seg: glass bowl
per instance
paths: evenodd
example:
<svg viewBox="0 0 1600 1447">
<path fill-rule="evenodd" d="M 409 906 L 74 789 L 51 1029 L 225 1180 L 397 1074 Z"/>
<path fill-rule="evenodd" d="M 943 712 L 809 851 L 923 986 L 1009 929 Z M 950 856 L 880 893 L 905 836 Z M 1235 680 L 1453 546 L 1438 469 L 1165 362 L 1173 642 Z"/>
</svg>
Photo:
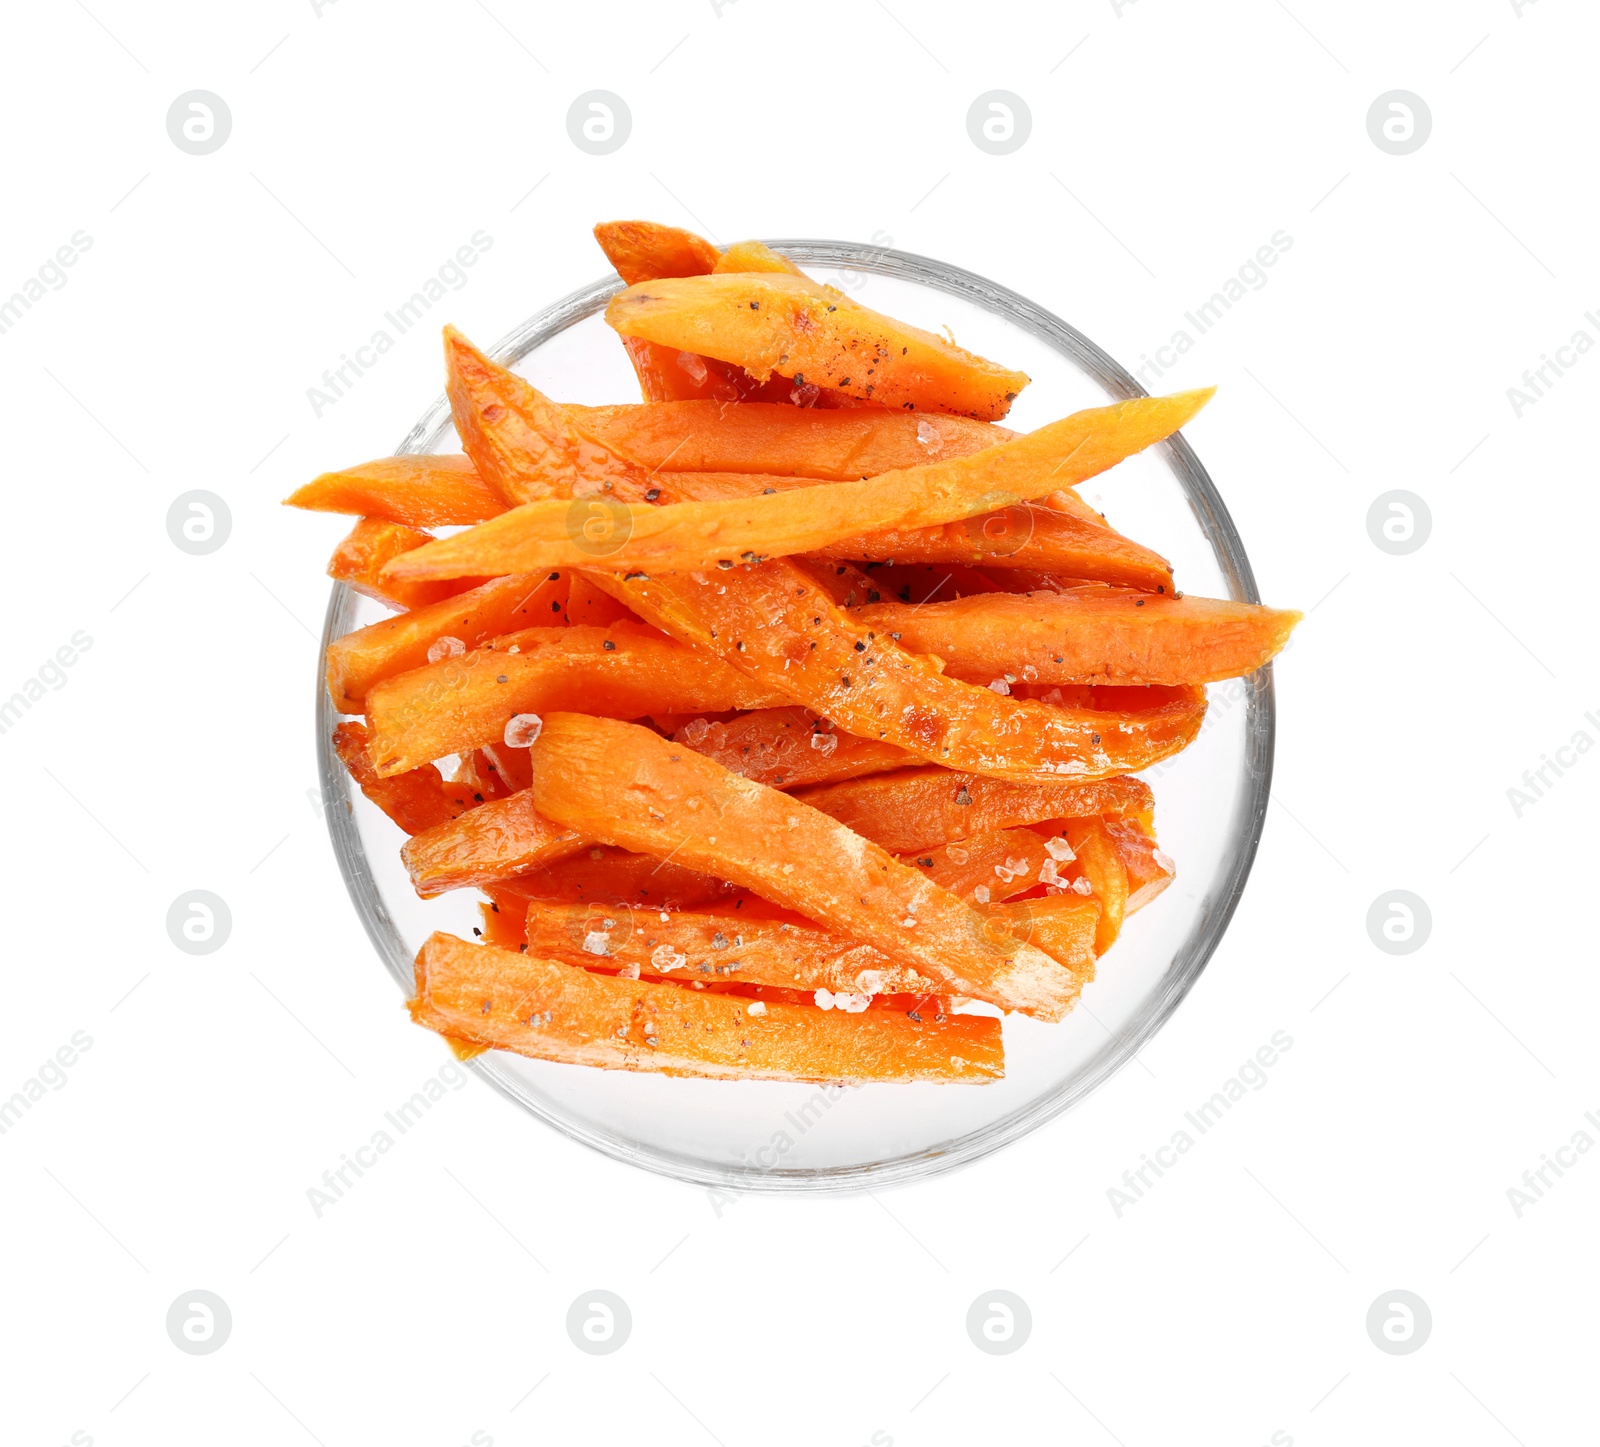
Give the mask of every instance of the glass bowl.
<svg viewBox="0 0 1600 1447">
<path fill-rule="evenodd" d="M 1274 708 L 1270 667 L 1214 687 L 1204 730 L 1190 749 L 1150 770 L 1160 845 L 1178 864 L 1174 884 L 1129 921 L 1075 1010 L 1057 1026 L 1009 1016 L 1004 1023 L 1006 1078 L 988 1085 L 873 1085 L 855 1088 L 685 1079 L 533 1061 L 495 1050 L 467 1067 L 534 1117 L 610 1157 L 680 1179 L 733 1191 L 841 1191 L 922 1179 L 977 1159 L 1023 1136 L 1081 1101 L 1128 1061 L 1172 1015 L 1214 952 L 1244 889 L 1266 812 L 1273 754 Z M 1007 422 L 1025 430 L 1085 406 L 1143 394 L 1131 375 L 1084 336 L 1034 303 L 974 274 L 921 256 L 841 242 L 774 241 L 774 248 L 870 307 L 934 331 L 947 325 L 963 345 L 1031 375 Z M 1179 435 L 1080 488 L 1119 530 L 1168 556 L 1184 591 L 1259 602 L 1250 564 L 1222 500 L 1189 444 Z M 467 890 L 426 902 L 415 896 L 399 857 L 402 833 L 355 789 L 329 744 L 338 716 L 322 683 L 319 654 L 316 723 L 325 816 L 350 896 L 383 963 L 409 996 L 416 950 L 434 928 L 471 938 L 479 895 Z M 621 283 L 613 276 L 575 292 L 528 319 L 492 352 L 555 398 L 590 403 L 638 399 L 623 348 L 600 314 Z M 388 613 L 341 584 L 331 592 L 322 645 Z M 459 449 L 446 400 L 440 397 L 401 443 L 400 454 Z"/>
</svg>

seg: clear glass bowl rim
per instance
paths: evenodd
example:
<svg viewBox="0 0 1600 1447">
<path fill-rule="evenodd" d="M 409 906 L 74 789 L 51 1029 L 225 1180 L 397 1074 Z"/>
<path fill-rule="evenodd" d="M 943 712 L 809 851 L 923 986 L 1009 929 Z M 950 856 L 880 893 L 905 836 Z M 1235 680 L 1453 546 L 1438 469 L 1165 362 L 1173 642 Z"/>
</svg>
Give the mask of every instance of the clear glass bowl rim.
<svg viewBox="0 0 1600 1447">
<path fill-rule="evenodd" d="M 1260 838 L 1270 791 L 1275 735 L 1275 707 L 1271 665 L 1246 678 L 1244 793 L 1223 886 L 1202 908 L 1199 918 L 1141 1013 L 1107 1041 L 1070 1079 L 1007 1116 L 923 1151 L 848 1167 L 762 1169 L 689 1157 L 626 1139 L 564 1115 L 528 1092 L 491 1054 L 469 1061 L 466 1067 L 525 1110 L 571 1139 L 614 1159 L 690 1183 L 735 1192 L 846 1192 L 906 1183 L 956 1169 L 1011 1144 L 1083 1100 L 1134 1056 L 1169 1019 L 1209 962 L 1242 896 Z M 779 239 L 766 244 L 801 265 L 836 266 L 917 283 L 973 303 L 1020 328 L 1093 376 L 1114 399 L 1147 395 L 1131 374 L 1079 331 L 1019 294 L 959 267 L 911 253 L 841 241 Z M 326 646 L 350 629 L 359 595 L 338 582 L 331 591 L 317 662 L 315 724 L 322 798 L 332 846 L 352 902 L 378 955 L 408 998 L 413 988 L 414 962 L 374 879 L 353 811 L 355 787 L 331 746 L 332 731 L 339 719 L 323 680 Z M 1236 601 L 1260 602 L 1250 562 L 1225 505 L 1197 456 L 1180 433 L 1161 445 Z M 491 349 L 494 359 L 510 368 L 557 334 L 601 310 L 623 284 L 614 274 L 573 292 L 530 317 Z M 400 443 L 396 455 L 428 452 L 451 424 L 448 399 L 441 395 Z"/>
</svg>

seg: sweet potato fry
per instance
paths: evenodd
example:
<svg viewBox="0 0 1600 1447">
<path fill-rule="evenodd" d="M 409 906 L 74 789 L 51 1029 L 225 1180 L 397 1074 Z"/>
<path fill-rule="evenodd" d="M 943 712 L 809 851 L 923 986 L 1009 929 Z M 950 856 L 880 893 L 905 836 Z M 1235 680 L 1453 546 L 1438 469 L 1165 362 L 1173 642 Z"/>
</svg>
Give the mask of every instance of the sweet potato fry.
<svg viewBox="0 0 1600 1447">
<path fill-rule="evenodd" d="M 656 279 L 710 273 L 721 256 L 714 244 L 688 231 L 643 221 L 598 223 L 593 234 L 627 286 Z M 727 391 L 726 400 L 736 400 L 741 393 L 727 374 L 726 364 L 714 363 L 715 376 L 702 359 L 676 348 L 659 346 L 642 338 L 622 338 L 647 403 L 660 403 L 692 399 L 711 399 L 715 388 Z"/>
<path fill-rule="evenodd" d="M 713 273 L 737 272 L 758 273 L 781 273 L 801 277 L 806 276 L 798 266 L 760 242 L 754 240 L 736 243 L 725 249 L 711 269 Z"/>
<path fill-rule="evenodd" d="M 739 887 L 676 863 L 596 844 L 583 852 L 554 864 L 484 886 L 485 892 L 504 910 L 525 912 L 529 901 L 538 900 L 569 904 L 630 904 L 662 911 L 689 909 L 722 904 L 738 906 Z"/>
<path fill-rule="evenodd" d="M 815 558 L 959 568 L 978 563 L 1002 573 L 1002 582 L 988 585 L 983 591 L 1026 591 L 1004 582 L 1003 574 L 1016 569 L 1028 569 L 1037 586 L 1049 586 L 1047 577 L 1108 582 L 1155 593 L 1173 593 L 1171 566 L 1163 557 L 1111 529 L 1096 515 L 1083 516 L 1033 504 L 1018 504 L 940 526 L 911 529 L 891 529 L 836 541 L 816 550 Z M 807 479 L 757 473 L 684 471 L 672 476 L 672 489 L 696 501 L 731 500 L 815 485 Z"/>
<path fill-rule="evenodd" d="M 854 1015 L 774 1002 L 753 1010 L 752 1002 L 651 982 L 600 976 L 581 969 L 434 933 L 418 956 L 420 987 L 410 1009 L 416 1022 L 440 1032 L 544 1060 L 710 1078 L 829 1082 L 885 1083 L 924 1080 L 982 1083 L 1004 1075 L 1000 1021 L 984 1016 L 950 1016 L 942 1023 L 918 1021 L 895 1011 L 867 1011 Z"/>
<path fill-rule="evenodd" d="M 1075 514 L 1029 504 L 1016 504 L 963 521 L 914 530 L 886 530 L 833 542 L 818 550 L 820 556 L 866 561 L 976 565 L 997 572 L 1020 567 L 1064 578 L 1117 584 L 1127 588 L 1170 594 L 1175 590 L 1168 560 L 1097 521 L 1089 521 Z"/>
<path fill-rule="evenodd" d="M 1095 952 L 1102 956 L 1118 938 L 1125 914 L 1129 894 L 1127 869 L 1115 844 L 1101 818 L 1067 820 L 1064 827 L 1065 838 L 1076 856 L 1072 868 L 1075 875 L 1088 880 L 1102 909 L 1095 935 Z"/>
<path fill-rule="evenodd" d="M 687 502 L 666 506 L 548 498 L 526 504 L 457 535 L 399 554 L 386 565 L 385 576 L 400 579 L 444 578 L 600 565 L 614 570 L 693 571 L 842 546 L 849 557 L 868 547 L 861 534 L 889 534 L 878 546 L 894 549 L 897 534 L 965 523 L 1093 475 L 1175 432 L 1211 397 L 1210 389 L 1157 398 L 1137 398 L 1077 413 L 979 453 L 897 470 L 850 482 L 828 483 L 731 500 Z M 1085 550 L 1119 536 L 1064 513 L 1039 509 L 1052 522 L 1082 531 Z M 989 525 L 977 524 L 969 550 L 981 558 Z M 997 547 L 1014 549 L 1021 543 L 1002 519 Z M 606 529 L 604 536 L 592 535 L 588 522 L 590 512 Z"/>
<path fill-rule="evenodd" d="M 327 678 L 330 693 L 342 713 L 363 713 L 367 692 L 381 680 L 428 663 L 429 649 L 449 638 L 469 650 L 493 638 L 561 616 L 569 585 L 565 573 L 557 577 L 504 577 L 455 596 L 367 626 L 335 641 L 328 649 Z"/>
<path fill-rule="evenodd" d="M 965 415 L 992 422 L 1004 416 L 1028 377 L 965 351 L 941 337 L 875 313 L 798 275 L 736 273 L 641 282 L 611 299 L 606 319 L 619 333 L 733 362 L 763 381 L 774 372 L 894 407 Z"/>
<path fill-rule="evenodd" d="M 928 977 L 871 947 L 822 929 L 802 918 L 745 917 L 727 910 L 667 912 L 628 906 L 566 906 L 533 902 L 527 912 L 523 930 L 530 954 L 592 966 L 597 964 L 638 970 L 642 977 L 703 984 L 738 982 L 875 996 L 888 993 L 937 993 L 940 987 Z"/>
<path fill-rule="evenodd" d="M 508 722 L 516 715 L 577 708 L 628 719 L 663 710 L 691 712 L 770 707 L 786 701 L 783 696 L 714 658 L 633 626 L 618 625 L 612 628 L 531 629 L 500 637 L 491 644 L 384 680 L 367 693 L 366 708 L 372 733 L 371 756 L 378 773 L 385 776 L 504 737 Z"/>
<path fill-rule="evenodd" d="M 803 790 L 795 796 L 884 848 L 905 854 L 996 830 L 1007 829 L 1049 819 L 1137 813 L 1150 808 L 1151 792 L 1142 780 L 1123 776 L 1090 783 L 1005 781 L 933 767 L 922 767 Z"/>
<path fill-rule="evenodd" d="M 943 677 L 935 661 L 900 650 L 891 640 L 856 626 L 830 602 L 800 565 L 777 559 L 716 574 L 596 580 L 640 617 L 682 641 L 698 646 L 864 738 L 878 738 L 945 765 L 1003 777 L 1100 777 L 1141 769 L 1188 745 L 1203 718 L 1203 699 L 1187 709 L 1158 710 L 1105 734 L 1089 714 L 1009 698 Z M 461 432 L 469 438 L 498 430 L 519 404 L 518 388 L 534 390 L 504 373 L 457 336 L 450 344 L 473 358 L 452 396 Z M 622 502 L 644 500 L 652 493 L 673 501 L 669 474 L 648 474 L 618 455 L 610 453 L 611 496 Z M 558 428 L 551 445 L 571 451 L 578 431 L 559 409 L 541 398 L 538 410 L 517 418 L 517 430 L 536 414 L 541 426 Z M 471 455 L 482 470 L 503 466 L 502 450 L 484 445 Z M 469 382 L 485 375 L 498 386 L 482 392 Z"/>
<path fill-rule="evenodd" d="M 532 870 L 578 854 L 589 846 L 592 841 L 539 815 L 531 790 L 523 789 L 414 835 L 402 849 L 402 857 L 418 894 L 426 898 L 457 888 L 482 885 Z"/>
<path fill-rule="evenodd" d="M 1117 587 L 1084 585 L 1061 592 L 976 597 L 918 607 L 886 602 L 858 609 L 857 616 L 880 632 L 898 633 L 903 647 L 940 656 L 951 675 L 981 682 L 1008 672 L 1042 683 L 1203 684 L 1241 675 L 1264 665 L 1283 648 L 1300 613 L 1196 596 L 1154 596 Z"/>
<path fill-rule="evenodd" d="M 436 540 L 433 535 L 404 525 L 363 517 L 336 548 L 326 569 L 329 576 L 394 609 L 407 610 L 422 607 L 481 585 L 489 579 L 469 576 L 445 581 L 411 581 L 383 578 L 382 567 L 394 558 Z"/>
<path fill-rule="evenodd" d="M 467 790 L 446 783 L 433 763 L 384 779 L 372 769 L 367 752 L 369 738 L 365 725 L 352 720 L 339 723 L 332 734 L 335 751 L 364 795 L 410 836 L 447 824 L 475 806 Z"/>
<path fill-rule="evenodd" d="M 971 454 L 1018 435 L 1004 427 L 941 414 L 916 415 L 867 409 L 821 410 L 782 403 L 746 402 L 734 407 L 710 400 L 590 407 L 566 405 L 574 424 L 607 446 L 652 470 L 679 472 L 741 472 L 844 482 L 894 470 Z"/>
<path fill-rule="evenodd" d="M 1044 837 L 1029 827 L 984 831 L 956 841 L 900 854 L 901 860 L 960 898 L 982 904 L 1007 900 L 1037 887 L 1042 872 L 1049 878 L 1048 865 L 1053 862 Z"/>
<path fill-rule="evenodd" d="M 459 453 L 433 456 L 413 455 L 385 458 L 320 475 L 291 494 L 285 504 L 305 509 L 357 515 L 413 527 L 477 523 L 506 509 L 507 501 L 479 475 L 469 458 Z"/>
<path fill-rule="evenodd" d="M 808 709 L 792 706 L 746 712 L 727 722 L 693 718 L 673 733 L 675 739 L 736 773 L 773 788 L 789 789 L 847 778 L 856 778 L 920 762 L 895 746 L 862 739 L 831 728 Z"/>
<path fill-rule="evenodd" d="M 549 714 L 533 749 L 534 793 L 546 817 L 606 842 L 678 859 L 687 866 L 742 884 L 766 899 L 864 942 L 959 993 L 1050 1019 L 1059 1018 L 1073 999 L 1072 976 L 1035 947 L 989 932 L 982 916 L 857 834 L 787 796 L 747 780 L 636 725 L 566 713 Z"/>
<path fill-rule="evenodd" d="M 798 918 L 743 917 L 728 911 L 666 913 L 645 908 L 569 907 L 534 903 L 527 912 L 522 932 L 530 953 L 592 967 L 601 963 L 638 971 L 641 977 L 699 984 L 738 982 L 869 997 L 940 994 L 940 985 L 866 944 L 859 944 Z M 1093 978 L 1093 938 L 1100 907 L 1092 898 L 1072 896 L 979 907 L 992 926 L 1039 947 L 1078 977 Z"/>
<path fill-rule="evenodd" d="M 579 907 L 533 902 L 523 918 L 522 937 L 532 954 L 591 967 L 611 964 L 649 979 L 701 985 L 726 983 L 760 984 L 803 992 L 809 1005 L 814 990 L 870 997 L 939 994 L 942 986 L 871 947 L 817 927 L 801 917 L 742 917 L 732 911 L 672 912 L 585 904 Z M 1099 903 L 1075 894 L 1056 898 L 977 906 L 989 929 L 1035 945 L 1084 982 L 1094 977 L 1094 928 L 1099 919 Z"/>
<path fill-rule="evenodd" d="M 635 220 L 603 222 L 594 226 L 592 234 L 626 285 L 659 278 L 680 277 L 709 273 L 715 268 L 722 254 L 712 243 L 689 231 L 652 222 Z"/>
<path fill-rule="evenodd" d="M 515 374 L 492 363 L 452 327 L 444 328 L 447 391 L 459 436 L 480 474 L 507 504 L 516 505 L 543 499 L 605 492 L 616 478 L 631 482 L 638 469 L 567 425 L 562 409 Z"/>
<path fill-rule="evenodd" d="M 1103 824 L 1117 851 L 1126 871 L 1128 893 L 1124 909 L 1125 915 L 1130 915 L 1144 907 L 1169 886 L 1175 876 L 1175 863 L 1133 819 L 1104 819 Z"/>
</svg>

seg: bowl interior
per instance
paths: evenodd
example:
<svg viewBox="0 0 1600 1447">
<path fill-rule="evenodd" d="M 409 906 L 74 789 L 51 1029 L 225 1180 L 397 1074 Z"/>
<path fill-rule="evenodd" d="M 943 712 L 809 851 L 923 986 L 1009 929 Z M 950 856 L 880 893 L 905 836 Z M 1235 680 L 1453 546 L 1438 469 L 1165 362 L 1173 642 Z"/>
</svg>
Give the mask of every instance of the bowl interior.
<svg viewBox="0 0 1600 1447">
<path fill-rule="evenodd" d="M 872 1086 L 852 1088 L 689 1080 L 551 1064 L 491 1051 L 470 1067 L 533 1115 L 611 1156 L 687 1180 L 739 1190 L 848 1189 L 925 1176 L 998 1149 L 1080 1100 L 1129 1059 L 1169 1016 L 1206 964 L 1244 887 L 1265 811 L 1272 759 L 1273 705 L 1270 668 L 1247 679 L 1212 686 L 1206 727 L 1190 749 L 1144 774 L 1154 789 L 1160 846 L 1178 863 L 1175 884 L 1130 920 L 1075 1011 L 1059 1026 L 1012 1017 L 1005 1021 L 1006 1079 L 985 1086 Z M 958 269 L 904 253 L 831 242 L 779 241 L 772 245 L 863 304 L 937 332 L 947 325 L 961 345 L 1026 371 L 1032 378 L 1006 421 L 1021 430 L 1141 389 L 1126 372 L 1079 333 L 1021 297 Z M 1181 437 L 1129 460 L 1080 490 L 1119 530 L 1167 555 L 1184 591 L 1258 602 L 1247 558 L 1219 496 Z M 428 902 L 415 897 L 398 856 L 403 835 L 353 787 L 327 742 L 337 716 L 320 682 L 317 726 L 326 815 L 349 892 L 383 961 L 409 994 L 414 955 L 428 932 L 443 928 L 470 938 L 479 897 L 469 890 Z M 637 400 L 637 387 L 621 346 L 599 313 L 620 284 L 613 278 L 575 293 L 522 324 L 493 353 L 555 399 L 591 403 Z M 330 599 L 324 642 L 388 614 L 380 606 L 337 584 Z M 460 445 L 442 397 L 414 427 L 400 452 L 455 451 Z"/>
</svg>

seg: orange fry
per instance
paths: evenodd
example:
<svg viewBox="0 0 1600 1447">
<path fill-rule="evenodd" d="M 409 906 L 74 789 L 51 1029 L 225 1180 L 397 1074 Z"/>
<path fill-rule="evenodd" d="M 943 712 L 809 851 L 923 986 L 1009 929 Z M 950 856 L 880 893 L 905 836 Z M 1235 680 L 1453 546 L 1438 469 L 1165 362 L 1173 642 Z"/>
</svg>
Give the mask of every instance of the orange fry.
<svg viewBox="0 0 1600 1447">
<path fill-rule="evenodd" d="M 919 762 L 902 749 L 828 728 L 814 713 L 797 705 L 749 712 L 727 722 L 693 719 L 679 727 L 672 737 L 736 773 L 771 787 L 789 789 L 847 778 L 855 778 Z"/>
<path fill-rule="evenodd" d="M 1210 389 L 1157 398 L 1138 398 L 1080 412 L 975 454 L 901 469 L 864 479 L 763 493 L 753 497 L 652 506 L 600 498 L 535 500 L 464 532 L 398 555 L 386 565 L 385 577 L 412 579 L 489 575 L 565 567 L 602 566 L 615 570 L 692 571 L 841 546 L 855 556 L 861 535 L 904 532 L 959 523 L 1081 481 L 1174 433 L 1211 397 Z M 1062 526 L 1077 526 L 1089 541 L 1117 536 L 1066 514 L 1044 510 L 1044 516 Z"/>
<path fill-rule="evenodd" d="M 312 510 L 358 515 L 414 527 L 476 523 L 505 510 L 506 500 L 482 479 L 469 459 L 460 453 L 435 456 L 411 455 L 380 459 L 318 476 L 285 499 L 286 505 Z"/>
<path fill-rule="evenodd" d="M 772 273 L 734 273 L 642 281 L 611 299 L 606 319 L 619 333 L 733 362 L 763 381 L 774 372 L 893 407 L 952 413 L 992 421 L 1003 417 L 1028 377 L 967 352 L 945 339 L 869 310 L 801 276 Z"/>
<path fill-rule="evenodd" d="M 1077 994 L 1073 976 L 1041 951 L 990 928 L 982 916 L 857 834 L 794 799 L 731 773 L 717 764 L 635 725 L 572 714 L 550 714 L 533 749 L 534 793 L 546 817 L 613 844 L 659 855 L 742 885 L 774 903 L 870 945 L 958 993 L 1049 1019 L 1060 1018 Z"/>
<path fill-rule="evenodd" d="M 658 983 L 603 976 L 528 955 L 469 943 L 437 932 L 424 945 L 417 959 L 418 989 L 410 1008 L 416 1022 L 446 1035 L 544 1060 L 710 1078 L 825 1082 L 892 1083 L 925 1080 L 983 1083 L 1004 1075 L 1000 1021 L 980 1016 L 948 1016 L 943 1022 L 919 1021 L 897 1011 L 867 1011 L 854 1015 L 799 1005 L 757 1002 Z"/>
<path fill-rule="evenodd" d="M 534 904 L 527 911 L 522 934 L 530 953 L 592 967 L 600 965 L 638 971 L 641 977 L 693 984 L 741 983 L 870 997 L 898 994 L 940 994 L 939 983 L 864 944 L 859 944 L 797 918 L 745 916 L 726 910 L 670 913 L 644 908 Z M 1076 895 L 978 908 L 994 926 L 1037 946 L 1079 977 L 1092 979 L 1098 902 Z M 859 1000 L 840 1003 L 847 1009 L 861 1006 Z"/>
<path fill-rule="evenodd" d="M 384 779 L 372 769 L 367 752 L 369 738 L 365 725 L 350 719 L 335 726 L 333 737 L 334 749 L 364 795 L 410 836 L 448 824 L 475 806 L 467 789 L 446 783 L 435 766 L 431 764 Z"/>
<path fill-rule="evenodd" d="M 403 525 L 372 518 L 361 518 L 333 552 L 327 571 L 329 576 L 390 607 L 405 610 L 422 607 L 481 585 L 487 578 L 469 576 L 446 581 L 408 581 L 383 577 L 382 568 L 392 559 L 435 540 L 432 534 Z"/>
<path fill-rule="evenodd" d="M 1138 778 L 1115 777 L 1089 783 L 1016 782 L 960 773 L 936 767 L 924 767 L 803 790 L 795 796 L 884 848 L 906 854 L 991 831 L 1016 827 L 1049 819 L 1146 813 L 1152 807 L 1150 787 Z"/>
<path fill-rule="evenodd" d="M 367 692 L 382 680 L 429 663 L 429 653 L 437 644 L 447 653 L 476 647 L 497 636 L 560 617 L 569 586 L 565 573 L 556 578 L 514 576 L 499 578 L 471 590 L 356 630 L 331 644 L 327 656 L 327 683 L 337 708 L 346 713 L 363 713 Z"/>
<path fill-rule="evenodd" d="M 566 406 L 574 423 L 597 440 L 651 470 L 679 472 L 742 472 L 834 481 L 846 481 L 977 452 L 1018 435 L 1001 426 L 937 414 L 915 415 L 870 409 L 822 410 L 783 403 L 745 402 L 732 406 L 709 399 L 594 407 Z"/>
<path fill-rule="evenodd" d="M 1121 588 L 1085 585 L 1058 592 L 986 595 L 918 607 L 886 602 L 858 609 L 856 615 L 875 629 L 898 634 L 903 647 L 940 656 L 953 676 L 986 682 L 1008 672 L 1039 683 L 1202 684 L 1246 674 L 1266 663 L 1281 650 L 1301 615 L 1295 611 L 1193 596 L 1151 596 Z"/>
<path fill-rule="evenodd" d="M 502 799 L 491 801 L 416 835 L 402 848 L 402 857 L 418 894 L 428 898 L 455 888 L 483 885 L 542 867 L 581 852 L 589 846 L 589 840 L 542 817 L 535 808 L 533 794 L 525 788 Z"/>
<path fill-rule="evenodd" d="M 539 716 L 549 711 L 578 708 L 631 720 L 654 711 L 701 712 L 773 706 L 784 699 L 721 662 L 631 624 L 610 628 L 531 629 L 497 638 L 492 644 L 387 679 L 371 688 L 365 703 L 372 734 L 371 757 L 380 776 L 403 772 L 418 764 L 504 739 L 508 725 L 519 715 Z"/>
</svg>

